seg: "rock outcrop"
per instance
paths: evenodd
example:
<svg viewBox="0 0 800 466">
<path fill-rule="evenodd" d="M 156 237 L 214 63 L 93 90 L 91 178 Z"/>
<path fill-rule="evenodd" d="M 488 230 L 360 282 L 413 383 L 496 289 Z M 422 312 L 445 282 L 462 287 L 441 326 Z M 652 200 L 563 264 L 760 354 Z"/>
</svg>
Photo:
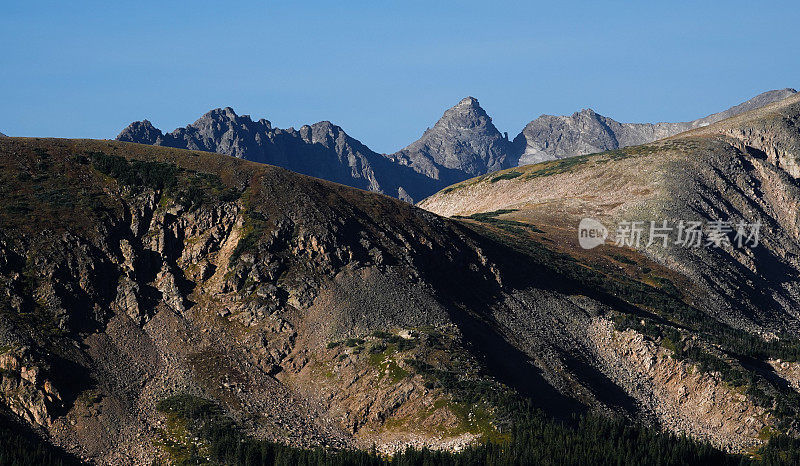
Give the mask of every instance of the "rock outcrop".
<svg viewBox="0 0 800 466">
<path fill-rule="evenodd" d="M 773 422 L 768 410 L 754 404 L 748 397 L 724 382 L 718 374 L 705 373 L 697 366 L 674 358 L 669 351 L 631 330 L 621 332 L 614 330 L 610 322 L 596 318 L 588 331 L 599 357 L 617 383 L 627 387 L 647 411 L 652 413 L 670 430 L 706 440 L 718 447 L 734 451 L 753 451 L 765 442 L 759 437 L 762 432 L 772 428 Z"/>
<path fill-rule="evenodd" d="M 50 427 L 54 417 L 60 414 L 64 406 L 60 395 L 52 381 L 48 379 L 45 371 L 33 362 L 33 358 L 27 355 L 28 348 L 23 347 L 13 350 L 8 350 L 0 356 L 0 400 L 13 412 L 29 423 L 41 427 Z"/>
</svg>

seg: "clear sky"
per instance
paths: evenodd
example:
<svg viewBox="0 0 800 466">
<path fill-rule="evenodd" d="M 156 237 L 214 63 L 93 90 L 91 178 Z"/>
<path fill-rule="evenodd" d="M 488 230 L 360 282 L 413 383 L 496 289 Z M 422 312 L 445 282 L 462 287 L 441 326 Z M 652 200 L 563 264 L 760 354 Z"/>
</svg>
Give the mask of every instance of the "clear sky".
<svg viewBox="0 0 800 466">
<path fill-rule="evenodd" d="M 231 106 L 240 114 L 266 118 L 281 128 L 329 119 L 378 152 L 392 152 L 411 142 L 461 98 L 468 95 L 478 98 L 499 129 L 515 136 L 527 122 L 541 114 L 568 114 L 587 107 L 621 121 L 673 121 L 693 119 L 728 107 L 769 88 L 800 87 L 800 10 L 794 2 L 590 2 L 390 1 L 174 2 L 131 1 L 24 2 L 0 0 L 0 132 L 13 136 L 112 138 L 131 121 L 147 118 L 165 132 L 191 122 L 211 108 Z"/>
</svg>

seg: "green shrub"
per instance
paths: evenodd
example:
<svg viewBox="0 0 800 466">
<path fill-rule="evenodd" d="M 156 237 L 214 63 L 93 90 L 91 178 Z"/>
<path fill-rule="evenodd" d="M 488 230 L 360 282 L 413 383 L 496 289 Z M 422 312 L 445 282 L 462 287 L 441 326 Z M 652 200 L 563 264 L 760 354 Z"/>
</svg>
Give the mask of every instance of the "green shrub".
<svg viewBox="0 0 800 466">
<path fill-rule="evenodd" d="M 385 339 L 389 338 L 393 335 L 392 334 L 388 332 L 379 330 L 375 330 L 371 335 L 376 338 Z"/>
<path fill-rule="evenodd" d="M 492 178 L 490 181 L 491 183 L 495 183 L 502 180 L 508 180 L 516 178 L 522 175 L 523 174 L 522 172 L 514 171 L 510 171 Z"/>
<path fill-rule="evenodd" d="M 130 162 L 121 156 L 109 155 L 102 152 L 92 152 L 93 166 L 100 172 L 117 179 L 120 183 L 131 186 L 140 186 L 160 190 L 174 187 L 177 183 L 178 167 L 172 164 L 158 162 L 134 160 Z"/>
<path fill-rule="evenodd" d="M 344 341 L 344 345 L 348 347 L 355 347 L 361 345 L 365 343 L 365 340 L 364 340 L 360 338 L 349 338 Z"/>
<path fill-rule="evenodd" d="M 416 347 L 419 341 L 415 339 L 407 339 L 401 338 L 397 343 L 397 351 L 407 351 Z"/>
<path fill-rule="evenodd" d="M 213 402 L 193 395 L 179 394 L 181 395 L 175 395 L 160 401 L 156 404 L 156 408 L 159 412 L 166 413 L 171 413 L 190 420 L 206 419 L 220 414 L 220 411 Z"/>
<path fill-rule="evenodd" d="M 373 344 L 370 348 L 369 353 L 372 354 L 378 354 L 382 353 L 388 349 L 388 346 L 384 343 L 380 342 Z"/>
</svg>

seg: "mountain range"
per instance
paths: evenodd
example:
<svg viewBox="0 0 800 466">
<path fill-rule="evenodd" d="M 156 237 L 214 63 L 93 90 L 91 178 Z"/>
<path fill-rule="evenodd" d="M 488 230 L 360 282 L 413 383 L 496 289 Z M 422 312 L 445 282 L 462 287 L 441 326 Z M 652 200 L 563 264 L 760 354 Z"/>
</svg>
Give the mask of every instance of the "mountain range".
<svg viewBox="0 0 800 466">
<path fill-rule="evenodd" d="M 165 134 L 146 120 L 134 122 L 122 131 L 116 140 L 221 153 L 253 161 L 275 165 L 301 173 L 359 188 L 387 194 L 412 203 L 423 199 L 445 187 L 471 177 L 515 166 L 642 144 L 706 125 L 785 98 L 795 93 L 792 88 L 765 92 L 732 108 L 694 121 L 677 123 L 621 123 L 586 109 L 569 116 L 543 115 L 532 121 L 511 141 L 492 124 L 492 120 L 474 97 L 467 97 L 451 108 L 415 142 L 393 154 L 378 154 L 347 134 L 343 129 L 327 121 L 302 126 L 299 130 L 273 128 L 268 120 L 253 121 L 248 115 L 239 116 L 230 108 L 212 110 L 191 124 Z"/>
</svg>

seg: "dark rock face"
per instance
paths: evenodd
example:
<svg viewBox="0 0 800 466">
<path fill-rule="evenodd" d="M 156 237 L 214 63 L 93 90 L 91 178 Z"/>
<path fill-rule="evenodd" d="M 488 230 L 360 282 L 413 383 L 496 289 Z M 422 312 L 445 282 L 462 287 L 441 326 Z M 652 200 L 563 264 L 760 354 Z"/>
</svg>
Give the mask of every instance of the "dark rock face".
<svg viewBox="0 0 800 466">
<path fill-rule="evenodd" d="M 430 185 L 426 176 L 418 174 L 410 168 L 398 165 L 386 157 L 371 150 L 362 143 L 346 134 L 343 129 L 327 121 L 302 126 L 299 130 L 274 128 L 268 120 L 262 119 L 254 121 L 247 115 L 238 116 L 230 107 L 212 110 L 190 125 L 166 134 L 155 128 L 146 120 L 132 123 L 117 136 L 117 140 L 123 141 L 221 153 L 252 161 L 275 165 L 303 174 L 320 178 L 358 188 L 387 194 L 411 202 L 435 191 Z"/>
<path fill-rule="evenodd" d="M 634 123 L 621 123 L 597 113 L 590 109 L 585 109 L 570 116 L 543 115 L 529 123 L 514 140 L 514 160 L 510 161 L 512 165 L 521 165 L 598 152 L 647 143 L 693 129 L 705 126 L 748 111 L 760 108 L 771 103 L 782 100 L 797 92 L 793 88 L 765 92 L 743 103 L 722 112 L 710 115 L 704 118 L 688 122 L 644 124 Z"/>
<path fill-rule="evenodd" d="M 146 120 L 133 123 L 119 134 L 116 140 L 220 153 L 253 161 L 281 166 L 297 172 L 326 179 L 364 189 L 382 192 L 382 188 L 371 168 L 371 159 L 381 157 L 356 140 L 351 138 L 340 128 L 327 121 L 301 127 L 299 131 L 292 128 L 285 130 L 274 128 L 268 120 L 262 119 L 254 122 L 248 115 L 238 116 L 230 107 L 210 111 L 193 123 L 166 134 L 155 128 Z"/>
<path fill-rule="evenodd" d="M 145 120 L 132 123 L 117 136 L 117 140 L 138 143 L 156 145 L 163 145 L 164 135 L 159 129 L 155 128 L 149 120 Z"/>
</svg>

